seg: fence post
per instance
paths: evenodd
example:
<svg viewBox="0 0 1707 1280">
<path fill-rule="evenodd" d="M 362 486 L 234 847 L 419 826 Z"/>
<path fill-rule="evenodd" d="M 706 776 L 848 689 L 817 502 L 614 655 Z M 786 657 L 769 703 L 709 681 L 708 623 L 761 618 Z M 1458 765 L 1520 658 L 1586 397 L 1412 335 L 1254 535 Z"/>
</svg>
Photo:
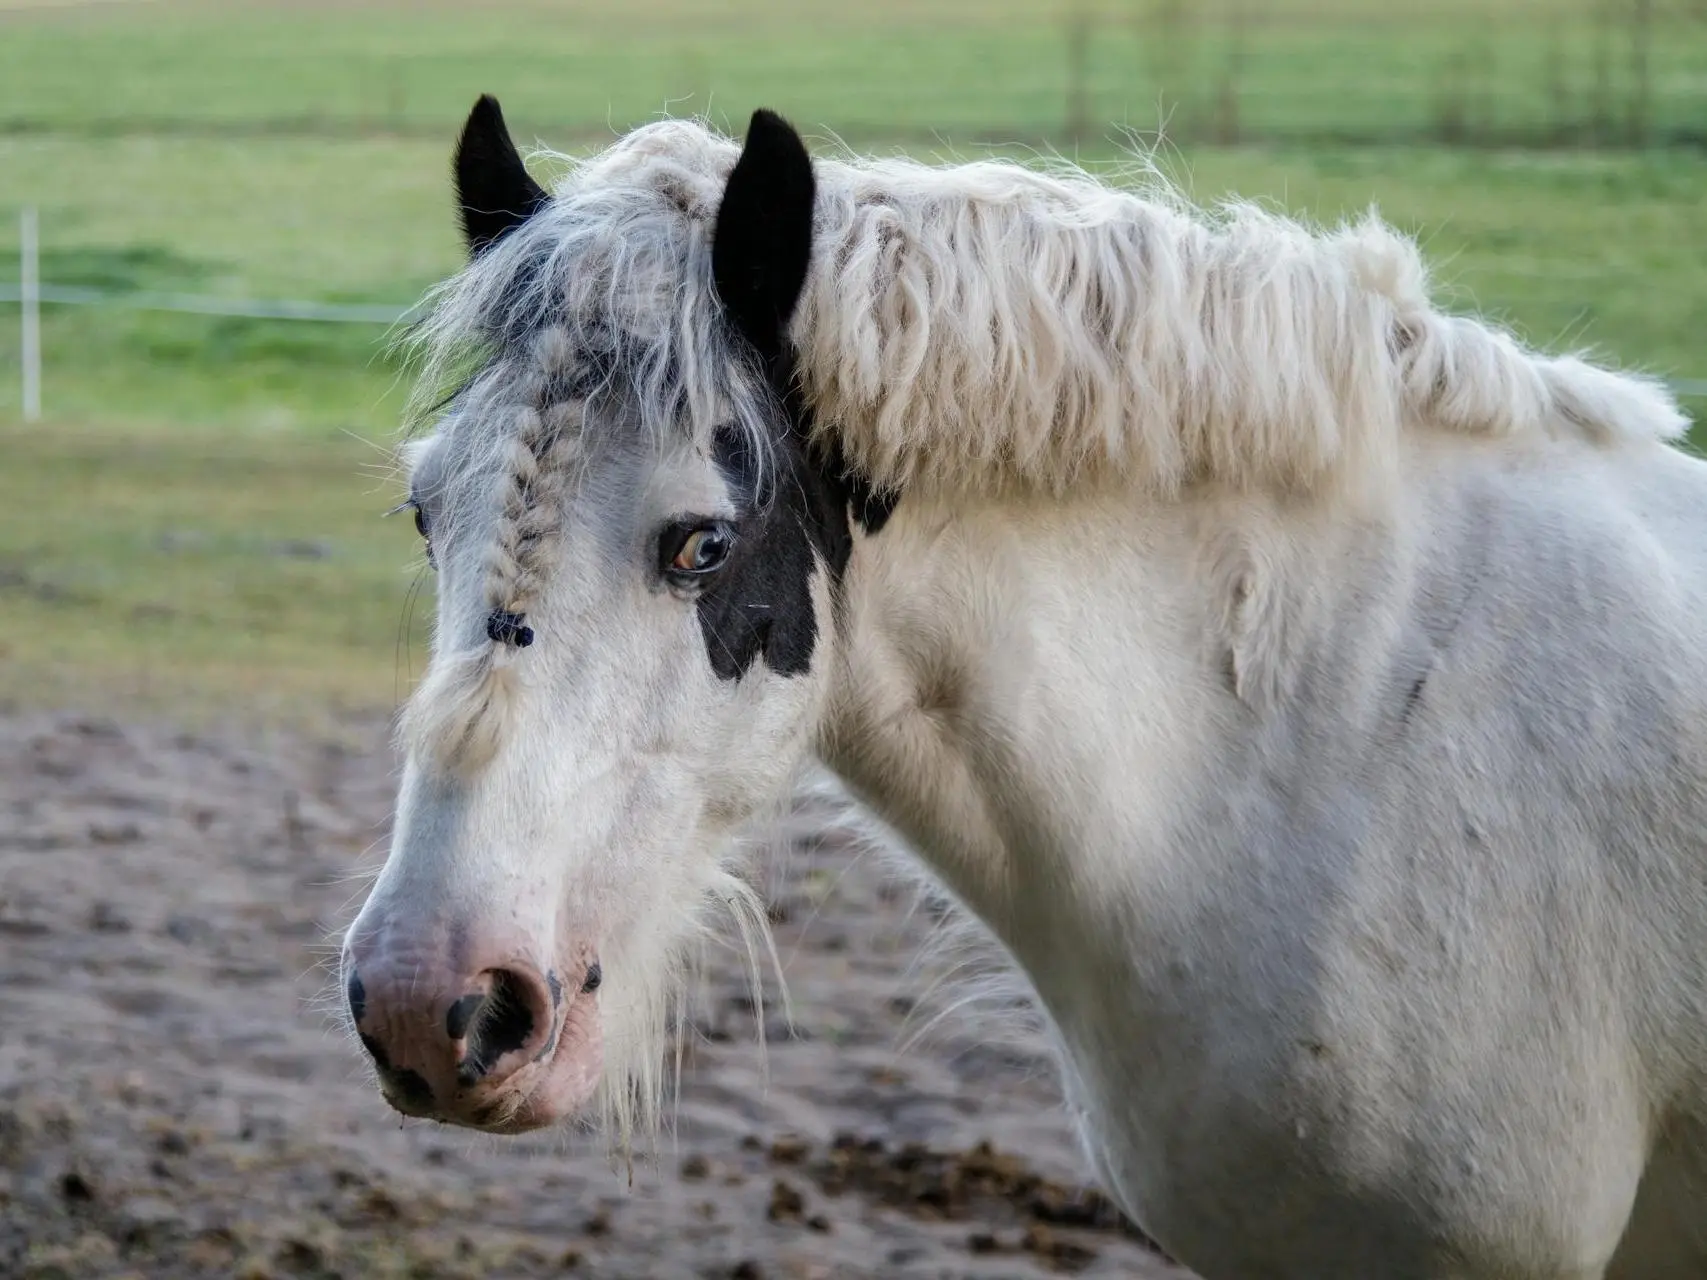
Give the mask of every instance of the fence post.
<svg viewBox="0 0 1707 1280">
<path fill-rule="evenodd" d="M 22 412 L 25 422 L 37 422 L 41 415 L 41 355 L 39 307 L 40 297 L 38 217 L 35 206 L 27 206 L 20 212 L 20 284 L 21 318 Z"/>
</svg>

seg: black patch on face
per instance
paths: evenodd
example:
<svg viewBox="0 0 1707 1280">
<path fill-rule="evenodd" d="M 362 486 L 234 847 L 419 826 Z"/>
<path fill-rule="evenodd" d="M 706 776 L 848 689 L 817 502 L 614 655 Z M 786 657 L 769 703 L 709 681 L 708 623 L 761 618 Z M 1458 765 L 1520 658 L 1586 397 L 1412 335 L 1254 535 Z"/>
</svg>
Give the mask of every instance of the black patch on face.
<svg viewBox="0 0 1707 1280">
<path fill-rule="evenodd" d="M 359 1025 L 365 1015 L 365 988 L 359 977 L 358 972 L 352 969 L 347 979 L 346 988 L 347 1001 L 354 1024 Z"/>
<path fill-rule="evenodd" d="M 773 671 L 786 676 L 808 672 L 818 635 L 810 584 L 821 561 L 834 586 L 853 552 L 853 522 L 875 534 L 892 513 L 897 495 L 880 494 L 848 467 L 840 452 L 827 456 L 809 446 L 810 416 L 795 373 L 795 356 L 786 331 L 803 289 L 810 260 L 815 186 L 810 159 L 797 133 L 777 115 L 761 110 L 753 115 L 743 152 L 730 176 L 718 214 L 713 244 L 713 276 L 726 314 L 762 370 L 780 411 L 772 443 L 773 469 L 767 478 L 740 433 L 725 429 L 714 440 L 714 459 L 746 512 L 734 522 L 736 538 L 726 564 L 698 593 L 698 615 L 713 670 L 722 679 L 738 679 L 761 657 Z"/>
<path fill-rule="evenodd" d="M 551 994 L 553 1009 L 557 1009 L 561 1005 L 562 991 L 562 985 L 554 970 L 549 970 L 546 975 L 547 983 Z"/>
<path fill-rule="evenodd" d="M 720 679 L 735 679 L 747 672 L 761 655 L 772 670 L 787 677 L 808 671 L 818 632 L 810 587 L 818 550 L 813 530 L 820 532 L 818 476 L 809 470 L 802 476 L 795 457 L 778 458 L 780 491 L 772 502 L 750 508 L 747 515 L 735 522 L 735 538 L 726 564 L 698 595 L 697 612 L 712 668 Z M 763 501 L 750 488 L 752 476 L 743 474 L 741 449 L 720 432 L 714 457 L 732 487 L 754 504 Z"/>
</svg>

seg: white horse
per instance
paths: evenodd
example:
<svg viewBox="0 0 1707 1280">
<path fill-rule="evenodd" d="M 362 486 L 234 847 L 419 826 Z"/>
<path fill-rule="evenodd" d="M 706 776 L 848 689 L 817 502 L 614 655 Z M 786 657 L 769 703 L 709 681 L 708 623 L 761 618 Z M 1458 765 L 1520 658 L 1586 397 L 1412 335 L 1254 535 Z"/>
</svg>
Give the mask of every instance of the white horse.
<svg viewBox="0 0 1707 1280">
<path fill-rule="evenodd" d="M 471 258 L 423 327 L 430 397 L 459 382 L 430 436 L 411 445 L 412 500 L 440 572 L 435 653 L 402 724 L 407 757 L 391 854 L 344 947 L 351 1014 L 399 1110 L 503 1133 L 600 1113 L 622 1138 L 653 1119 L 672 997 L 711 906 L 752 907 L 734 848 L 814 756 L 841 777 L 1012 952 L 1059 1035 L 1067 1094 L 1097 1171 L 1137 1223 L 1209 1280 L 1707 1276 L 1707 468 L 1670 445 L 1684 419 L 1656 384 L 1529 351 L 1495 329 L 1433 308 L 1415 246 L 1374 220 L 1323 235 L 1243 206 L 1205 217 L 1163 193 L 1114 190 L 1075 170 L 810 158 L 792 128 L 761 111 L 741 144 L 685 121 L 639 128 L 544 192 L 527 174 L 490 99 L 470 116 L 455 166 Z"/>
</svg>

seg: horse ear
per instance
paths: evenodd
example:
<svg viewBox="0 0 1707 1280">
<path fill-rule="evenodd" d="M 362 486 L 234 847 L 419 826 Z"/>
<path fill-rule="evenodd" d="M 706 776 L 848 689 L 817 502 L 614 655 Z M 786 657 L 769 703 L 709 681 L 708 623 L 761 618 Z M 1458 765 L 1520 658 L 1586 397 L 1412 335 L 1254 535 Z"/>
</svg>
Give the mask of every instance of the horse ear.
<svg viewBox="0 0 1707 1280">
<path fill-rule="evenodd" d="M 454 172 L 461 222 L 471 259 L 524 222 L 550 199 L 549 194 L 530 177 L 508 132 L 498 101 L 489 95 L 482 95 L 474 106 L 463 129 L 454 158 Z"/>
<path fill-rule="evenodd" d="M 767 359 L 781 353 L 786 328 L 804 287 L 810 259 L 815 182 L 810 157 L 798 133 L 776 113 L 761 109 L 753 113 L 742 152 L 728 180 L 715 223 L 712 260 L 715 289 L 733 323 Z"/>
</svg>

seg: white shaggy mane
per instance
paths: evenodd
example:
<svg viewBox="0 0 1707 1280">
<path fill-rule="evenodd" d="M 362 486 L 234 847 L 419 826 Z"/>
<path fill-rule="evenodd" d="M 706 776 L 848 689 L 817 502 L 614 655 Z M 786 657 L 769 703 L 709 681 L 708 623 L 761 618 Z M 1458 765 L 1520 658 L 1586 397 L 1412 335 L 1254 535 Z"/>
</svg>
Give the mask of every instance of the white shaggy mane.
<svg viewBox="0 0 1707 1280">
<path fill-rule="evenodd" d="M 1324 234 L 1242 202 L 1204 214 L 1154 177 L 1143 190 L 1116 190 L 1071 167 L 1044 174 L 997 161 L 941 169 L 894 160 L 824 165 L 812 290 L 796 333 L 821 429 L 841 435 L 846 455 L 883 484 L 947 486 L 1009 479 L 1062 490 L 1086 472 L 1107 471 L 1164 494 L 1198 480 L 1307 489 L 1337 474 L 1388 470 L 1400 431 L 1418 429 L 1480 435 L 1576 434 L 1599 440 L 1672 437 L 1688 425 L 1664 387 L 1567 357 L 1542 358 L 1487 323 L 1443 314 L 1430 303 L 1425 267 L 1414 243 L 1373 216 Z"/>
<path fill-rule="evenodd" d="M 1688 423 L 1658 382 L 1602 369 L 1576 357 L 1542 357 L 1483 321 L 1443 314 L 1430 301 L 1424 263 L 1413 242 L 1372 216 L 1324 233 L 1241 202 L 1201 212 L 1155 177 L 1138 189 L 1117 189 L 1064 162 L 1045 173 L 996 159 L 952 166 L 844 156 L 819 157 L 815 240 L 809 282 L 792 330 L 816 428 L 879 487 L 993 488 L 1016 483 L 1058 491 L 1102 473 L 1164 494 L 1196 481 L 1303 489 L 1346 475 L 1386 473 L 1407 429 L 1487 436 L 1578 437 L 1604 442 L 1675 437 Z M 666 121 L 637 129 L 600 154 L 568 166 L 552 204 L 446 286 L 417 339 L 429 353 L 427 388 L 441 388 L 472 340 L 503 345 L 550 323 L 628 340 L 641 401 L 653 421 L 687 415 L 696 431 L 715 410 L 747 420 L 751 396 L 729 385 L 725 325 L 711 287 L 709 241 L 720 197 L 740 144 L 696 122 Z"/>
</svg>

